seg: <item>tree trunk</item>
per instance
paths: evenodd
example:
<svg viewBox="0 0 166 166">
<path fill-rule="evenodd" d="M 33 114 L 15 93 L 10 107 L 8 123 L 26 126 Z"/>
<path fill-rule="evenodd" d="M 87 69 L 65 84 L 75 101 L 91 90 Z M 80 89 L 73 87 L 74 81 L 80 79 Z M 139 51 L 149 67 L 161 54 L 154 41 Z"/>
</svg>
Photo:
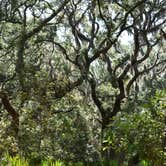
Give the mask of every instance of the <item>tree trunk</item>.
<svg viewBox="0 0 166 166">
<path fill-rule="evenodd" d="M 16 110 L 15 110 L 11 104 L 7 95 L 5 92 L 0 92 L 0 97 L 5 110 L 8 112 L 12 119 L 12 123 L 11 123 L 13 128 L 14 128 L 16 136 L 18 135 L 19 125 L 19 115 Z"/>
</svg>

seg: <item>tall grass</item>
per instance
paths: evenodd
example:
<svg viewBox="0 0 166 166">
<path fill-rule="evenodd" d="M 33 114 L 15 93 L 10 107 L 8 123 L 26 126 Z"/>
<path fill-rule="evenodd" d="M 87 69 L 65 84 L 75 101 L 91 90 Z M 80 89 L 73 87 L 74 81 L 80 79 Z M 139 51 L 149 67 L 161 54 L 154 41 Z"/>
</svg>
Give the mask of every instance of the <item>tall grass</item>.
<svg viewBox="0 0 166 166">
<path fill-rule="evenodd" d="M 23 157 L 18 156 L 18 155 L 13 157 L 11 156 L 7 153 L 6 153 L 2 159 L 0 161 L 0 166 L 31 166 L 31 164 L 30 160 L 26 159 Z M 65 166 L 63 162 L 59 160 L 55 161 L 51 160 L 53 159 L 48 159 L 46 160 L 42 160 L 41 163 L 36 165 L 35 163 L 35 166 L 41 165 L 39 166 Z"/>
<path fill-rule="evenodd" d="M 65 163 L 60 160 L 55 161 L 51 159 L 47 159 L 43 160 L 37 164 L 35 163 L 31 163 L 31 161 L 23 157 L 17 156 L 11 157 L 7 152 L 2 159 L 0 161 L 0 166 L 33 166 L 31 165 L 38 166 L 85 166 L 83 165 L 88 166 L 118 166 L 118 162 L 114 160 L 113 161 L 105 160 L 91 163 L 85 164 L 81 163 L 83 162 L 72 163 L 74 162 Z M 139 164 L 138 166 L 151 166 L 148 161 L 142 160 Z M 125 165 L 123 166 L 128 166 L 126 165 Z"/>
<path fill-rule="evenodd" d="M 23 157 L 17 156 L 11 157 L 13 156 L 10 156 L 7 152 L 4 157 L 5 158 L 2 158 L 1 162 L 0 160 L 0 165 L 3 166 L 29 166 L 29 164 L 28 160 Z"/>
<path fill-rule="evenodd" d="M 41 165 L 44 166 L 64 166 L 64 163 L 59 160 L 55 161 L 51 160 L 52 159 L 48 159 L 46 160 L 42 160 L 42 161 Z"/>
</svg>

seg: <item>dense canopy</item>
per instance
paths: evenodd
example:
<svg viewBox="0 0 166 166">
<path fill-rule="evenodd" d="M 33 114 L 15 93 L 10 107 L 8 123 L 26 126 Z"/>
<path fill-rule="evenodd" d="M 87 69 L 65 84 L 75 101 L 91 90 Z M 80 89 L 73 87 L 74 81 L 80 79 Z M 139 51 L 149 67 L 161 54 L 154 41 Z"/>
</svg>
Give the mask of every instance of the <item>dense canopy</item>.
<svg viewBox="0 0 166 166">
<path fill-rule="evenodd" d="M 166 154 L 166 127 L 166 102 L 166 58 L 165 54 L 166 46 L 165 42 L 166 36 L 166 0 L 160 0 L 66 0 L 0 0 L 0 7 L 0 127 L 0 159 L 7 153 L 12 156 L 18 155 L 34 162 L 50 158 L 54 160 L 60 159 L 64 162 L 81 162 L 85 164 L 103 161 L 114 162 L 120 165 L 134 165 L 146 162 L 155 166 L 164 165 Z"/>
</svg>

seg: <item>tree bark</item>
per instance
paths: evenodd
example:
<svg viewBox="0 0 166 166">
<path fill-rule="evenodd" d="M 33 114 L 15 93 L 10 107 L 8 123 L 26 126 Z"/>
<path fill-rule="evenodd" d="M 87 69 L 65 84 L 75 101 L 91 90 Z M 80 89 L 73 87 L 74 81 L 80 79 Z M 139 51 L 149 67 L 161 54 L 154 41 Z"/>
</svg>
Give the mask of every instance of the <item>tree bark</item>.
<svg viewBox="0 0 166 166">
<path fill-rule="evenodd" d="M 3 105 L 5 110 L 8 112 L 12 119 L 12 124 L 14 128 L 16 135 L 18 134 L 19 126 L 19 115 L 17 111 L 15 110 L 11 104 L 7 95 L 5 92 L 0 92 L 0 95 L 1 101 Z"/>
</svg>

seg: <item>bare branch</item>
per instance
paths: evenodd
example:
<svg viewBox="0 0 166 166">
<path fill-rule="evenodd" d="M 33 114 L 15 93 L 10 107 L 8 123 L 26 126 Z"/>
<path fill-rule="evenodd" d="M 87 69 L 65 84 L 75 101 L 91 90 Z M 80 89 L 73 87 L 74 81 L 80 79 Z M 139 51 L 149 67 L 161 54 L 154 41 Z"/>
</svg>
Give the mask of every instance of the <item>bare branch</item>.
<svg viewBox="0 0 166 166">
<path fill-rule="evenodd" d="M 29 32 L 25 35 L 27 37 L 25 38 L 30 38 L 31 37 L 35 34 L 37 33 L 50 21 L 60 13 L 64 7 L 70 0 L 65 0 L 57 10 L 52 13 L 49 17 L 45 19 L 35 28 L 31 31 Z"/>
</svg>

